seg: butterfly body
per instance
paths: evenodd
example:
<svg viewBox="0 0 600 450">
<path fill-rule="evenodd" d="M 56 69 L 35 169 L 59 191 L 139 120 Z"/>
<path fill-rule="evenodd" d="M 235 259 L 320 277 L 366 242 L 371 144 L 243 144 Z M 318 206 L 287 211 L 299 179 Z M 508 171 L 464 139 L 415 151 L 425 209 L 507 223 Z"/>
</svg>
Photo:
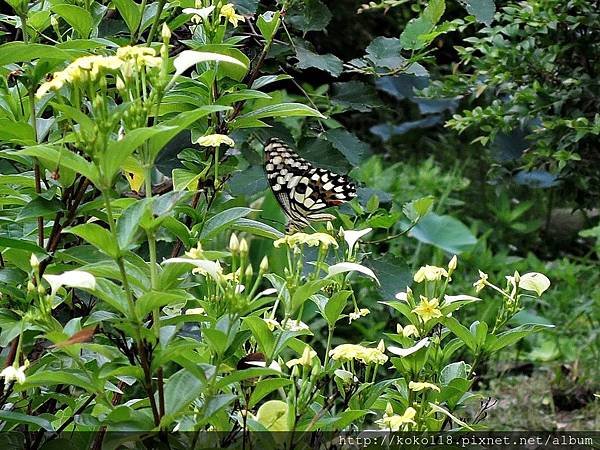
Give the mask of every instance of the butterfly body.
<svg viewBox="0 0 600 450">
<path fill-rule="evenodd" d="M 301 229 L 307 226 L 312 221 L 320 221 L 333 220 L 334 216 L 320 211 L 326 208 L 340 205 L 356 197 L 356 188 L 345 176 L 337 174 L 325 169 L 314 167 L 311 163 L 300 157 L 284 142 L 276 138 L 271 138 L 267 143 L 265 147 L 264 165 L 270 187 L 288 219 L 288 230 Z"/>
</svg>

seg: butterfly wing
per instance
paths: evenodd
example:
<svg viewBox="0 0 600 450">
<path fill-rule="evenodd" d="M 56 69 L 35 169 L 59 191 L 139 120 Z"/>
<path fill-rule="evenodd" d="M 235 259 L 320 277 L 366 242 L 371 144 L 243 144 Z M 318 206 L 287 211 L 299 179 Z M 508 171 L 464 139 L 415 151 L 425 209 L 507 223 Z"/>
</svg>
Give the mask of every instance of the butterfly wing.
<svg viewBox="0 0 600 450">
<path fill-rule="evenodd" d="M 355 197 L 356 193 L 356 187 L 343 176 L 330 171 L 312 166 L 309 162 L 299 156 L 279 139 L 273 138 L 267 144 L 265 148 L 265 168 L 269 184 L 276 198 L 287 216 L 289 223 L 297 228 L 302 228 L 308 225 L 310 221 L 332 220 L 335 216 L 318 212 L 332 206 L 337 206 Z"/>
</svg>

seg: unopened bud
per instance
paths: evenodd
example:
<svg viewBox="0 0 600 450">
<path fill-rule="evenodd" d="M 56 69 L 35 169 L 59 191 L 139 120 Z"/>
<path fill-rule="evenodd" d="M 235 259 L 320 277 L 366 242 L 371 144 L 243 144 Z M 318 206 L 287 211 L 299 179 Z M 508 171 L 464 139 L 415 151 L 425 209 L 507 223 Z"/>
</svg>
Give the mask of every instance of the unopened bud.
<svg viewBox="0 0 600 450">
<path fill-rule="evenodd" d="M 46 291 L 43 285 L 39 284 L 37 288 L 37 290 L 40 295 L 44 295 L 46 292 Z"/>
<path fill-rule="evenodd" d="M 250 265 L 248 265 L 245 271 L 245 276 L 247 279 L 252 278 L 253 274 L 253 267 Z"/>
<path fill-rule="evenodd" d="M 457 265 L 457 257 L 458 256 L 454 255 L 449 262 L 448 266 L 449 272 L 452 272 L 456 269 Z"/>
<path fill-rule="evenodd" d="M 236 234 L 234 233 L 233 232 L 230 238 L 229 245 L 230 250 L 234 253 L 238 251 L 240 246 L 239 241 Z"/>
<path fill-rule="evenodd" d="M 32 253 L 30 259 L 30 265 L 33 270 L 36 271 L 39 269 L 39 264 L 40 264 L 38 259 L 34 253 Z"/>
<path fill-rule="evenodd" d="M 240 253 L 248 253 L 249 249 L 249 246 L 247 240 L 244 238 L 243 237 L 240 241 L 239 248 Z"/>
<path fill-rule="evenodd" d="M 377 347 L 377 351 L 378 350 L 382 353 L 386 352 L 385 351 L 385 345 L 383 339 L 381 339 Z"/>
<path fill-rule="evenodd" d="M 260 264 L 260 270 L 261 272 L 265 272 L 268 270 L 269 264 L 267 256 L 264 256 Z"/>
<path fill-rule="evenodd" d="M 171 36 L 171 31 L 167 24 L 165 23 L 163 23 L 161 32 L 161 36 L 163 40 L 163 41 L 167 42 L 170 40 Z"/>
<path fill-rule="evenodd" d="M 35 291 L 36 288 L 32 281 L 29 281 L 27 285 L 27 288 L 28 292 L 32 292 Z"/>
</svg>

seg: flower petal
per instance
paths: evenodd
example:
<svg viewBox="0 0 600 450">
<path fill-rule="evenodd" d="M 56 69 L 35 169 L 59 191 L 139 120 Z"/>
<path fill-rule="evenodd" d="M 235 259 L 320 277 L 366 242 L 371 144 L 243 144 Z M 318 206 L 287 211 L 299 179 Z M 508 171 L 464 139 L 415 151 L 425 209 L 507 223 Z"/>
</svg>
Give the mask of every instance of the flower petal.
<svg viewBox="0 0 600 450">
<path fill-rule="evenodd" d="M 403 348 L 392 346 L 388 347 L 388 351 L 393 354 L 403 357 L 408 356 L 416 352 L 422 348 L 428 346 L 430 342 L 429 338 L 424 338 L 413 346 L 405 349 Z"/>
<path fill-rule="evenodd" d="M 328 270 L 328 278 L 341 273 L 350 272 L 354 271 L 362 273 L 372 278 L 379 284 L 380 284 L 374 272 L 370 269 L 362 265 L 356 263 L 346 262 L 342 262 L 329 267 Z"/>
<path fill-rule="evenodd" d="M 87 272 L 79 270 L 74 270 L 65 272 L 59 275 L 54 275 L 46 274 L 42 277 L 50 284 L 53 296 L 61 286 L 84 289 L 94 289 L 96 285 L 96 280 L 94 276 Z"/>
</svg>

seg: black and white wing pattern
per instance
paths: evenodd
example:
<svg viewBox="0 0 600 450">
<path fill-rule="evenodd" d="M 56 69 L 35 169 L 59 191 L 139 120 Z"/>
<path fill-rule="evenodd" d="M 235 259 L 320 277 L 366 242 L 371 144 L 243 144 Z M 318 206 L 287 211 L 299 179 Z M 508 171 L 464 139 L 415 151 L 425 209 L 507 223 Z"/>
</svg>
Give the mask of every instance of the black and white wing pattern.
<svg viewBox="0 0 600 450">
<path fill-rule="evenodd" d="M 276 138 L 270 138 L 265 147 L 264 164 L 269 184 L 276 198 L 280 204 L 288 220 L 288 230 L 301 229 L 308 225 L 310 221 L 319 221 L 332 220 L 334 216 L 319 211 L 332 206 L 337 206 L 356 197 L 356 187 L 346 177 L 321 168 L 313 167 L 311 163 L 300 157 L 284 142 Z"/>
</svg>

